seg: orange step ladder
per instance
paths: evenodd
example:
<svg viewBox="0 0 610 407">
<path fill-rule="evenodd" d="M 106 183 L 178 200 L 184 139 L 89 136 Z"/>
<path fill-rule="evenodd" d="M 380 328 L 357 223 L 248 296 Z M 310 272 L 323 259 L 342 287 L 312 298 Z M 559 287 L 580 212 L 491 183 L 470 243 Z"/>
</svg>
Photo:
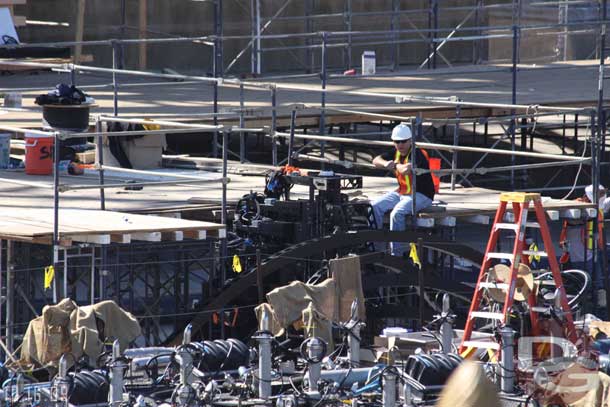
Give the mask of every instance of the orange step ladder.
<svg viewBox="0 0 610 407">
<path fill-rule="evenodd" d="M 525 257 L 530 255 L 547 257 L 554 281 L 556 289 L 560 296 L 560 304 L 564 313 L 568 338 L 571 342 L 576 343 L 576 334 L 572 315 L 564 287 L 544 211 L 539 193 L 510 192 L 501 194 L 499 206 L 495 216 L 494 221 L 470 307 L 459 352 L 463 353 L 466 349 L 479 348 L 500 351 L 500 344 L 493 342 L 471 340 L 476 319 L 493 320 L 499 321 L 500 326 L 508 324 L 518 276 L 519 265 Z M 484 288 L 500 289 L 505 291 L 505 299 L 502 312 L 488 312 L 481 309 Z M 509 281 L 501 282 L 485 282 L 486 278 L 493 261 L 498 259 L 511 261 Z M 525 234 L 526 228 L 539 228 L 546 252 L 525 250 Z M 497 252 L 496 248 L 501 230 L 513 230 L 516 235 L 512 253 Z M 535 290 L 531 290 L 527 299 L 529 307 L 533 334 L 539 334 L 538 319 Z M 514 216 L 514 223 L 503 223 L 507 207 L 511 202 Z M 536 217 L 536 222 L 527 222 L 528 215 L 532 202 Z"/>
</svg>

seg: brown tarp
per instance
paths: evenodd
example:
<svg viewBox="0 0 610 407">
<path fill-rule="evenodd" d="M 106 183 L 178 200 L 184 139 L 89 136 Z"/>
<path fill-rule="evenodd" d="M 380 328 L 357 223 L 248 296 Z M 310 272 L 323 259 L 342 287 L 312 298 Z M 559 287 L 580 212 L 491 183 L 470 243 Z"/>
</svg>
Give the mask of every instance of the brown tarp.
<svg viewBox="0 0 610 407">
<path fill-rule="evenodd" d="M 329 266 L 333 277 L 315 285 L 295 281 L 285 286 L 276 288 L 266 295 L 268 303 L 260 304 L 255 310 L 257 317 L 260 323 L 262 310 L 267 310 L 272 316 L 271 331 L 276 336 L 283 334 L 285 328 L 296 322 L 302 321 L 307 331 L 315 327 L 318 336 L 325 340 L 332 350 L 331 322 L 345 322 L 349 320 L 351 315 L 351 305 L 354 299 L 359 299 L 358 315 L 361 320 L 365 320 L 365 312 L 364 297 L 362 288 L 360 259 L 356 255 L 340 259 L 331 260 Z M 309 310 L 303 320 L 303 311 L 309 308 Z"/>
<path fill-rule="evenodd" d="M 97 359 L 103 348 L 103 340 L 107 338 L 118 339 L 123 350 L 141 333 L 140 325 L 133 316 L 119 307 L 114 301 L 105 301 L 92 305 L 79 307 L 76 303 L 69 299 L 65 299 L 55 305 L 45 306 L 41 316 L 31 321 L 24 336 L 19 363 L 26 366 L 38 367 L 43 366 L 56 366 L 62 354 L 69 353 L 76 359 L 84 355 L 88 356 L 90 364 L 95 366 Z"/>
</svg>

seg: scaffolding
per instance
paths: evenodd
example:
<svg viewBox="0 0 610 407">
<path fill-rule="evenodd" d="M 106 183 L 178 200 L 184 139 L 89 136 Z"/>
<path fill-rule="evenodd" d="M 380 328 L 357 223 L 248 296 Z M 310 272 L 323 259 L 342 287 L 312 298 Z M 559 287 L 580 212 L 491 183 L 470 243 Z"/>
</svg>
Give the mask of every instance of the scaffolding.
<svg viewBox="0 0 610 407">
<path fill-rule="evenodd" d="M 222 184 L 221 223 L 227 225 L 227 163 L 230 155 L 247 164 L 247 140 L 250 135 L 262 136 L 271 141 L 271 167 L 277 167 L 295 158 L 318 162 L 322 168 L 330 164 L 348 167 L 362 165 L 356 160 L 346 160 L 345 148 L 354 145 L 388 147 L 391 143 L 364 137 L 362 132 L 343 131 L 341 135 L 333 135 L 326 121 L 326 114 L 338 112 L 365 117 L 364 122 L 381 124 L 374 134 L 381 137 L 393 123 L 401 121 L 411 122 L 417 136 L 416 147 L 434 151 L 448 167 L 439 172 L 451 176 L 452 189 L 459 182 L 472 186 L 471 176 L 507 171 L 511 189 L 519 188 L 519 173 L 542 166 L 591 166 L 592 184 L 600 185 L 600 167 L 608 164 L 605 153 L 606 121 L 603 93 L 603 69 L 605 57 L 606 1 L 599 8 L 599 19 L 573 22 L 567 19 L 567 9 L 577 4 L 587 5 L 598 2 L 580 1 L 542 2 L 539 6 L 556 6 L 560 12 L 560 22 L 551 24 L 522 24 L 523 4 L 518 1 L 503 4 L 487 4 L 481 0 L 468 7 L 442 8 L 438 0 L 430 0 L 428 8 L 414 10 L 401 8 L 401 1 L 393 0 L 391 10 L 364 12 L 355 11 L 351 0 L 346 0 L 344 13 L 315 13 L 312 0 L 305 1 L 305 15 L 293 16 L 283 15 L 291 1 L 287 0 L 271 17 L 263 17 L 260 0 L 251 0 L 251 32 L 246 35 L 223 36 L 223 0 L 212 1 L 215 22 L 212 35 L 193 37 L 120 39 L 39 44 L 49 46 L 102 46 L 112 50 L 112 68 L 76 64 L 42 64 L 16 61 L 14 65 L 46 67 L 69 74 L 72 83 L 77 85 L 80 72 L 109 75 L 112 79 L 113 116 L 96 116 L 96 131 L 86 135 L 96 139 L 99 152 L 96 165 L 99 174 L 98 185 L 61 185 L 59 173 L 59 142 L 70 137 L 83 137 L 82 133 L 40 132 L 55 138 L 54 183 L 46 186 L 54 190 L 53 262 L 56 269 L 67 268 L 68 259 L 89 256 L 91 263 L 87 266 L 102 269 L 114 264 L 116 268 L 112 286 L 90 275 L 88 288 L 92 301 L 110 296 L 120 298 L 135 280 L 141 281 L 149 292 L 151 278 L 157 281 L 151 286 L 157 299 L 164 292 L 182 293 L 183 303 L 175 306 L 176 313 L 186 311 L 188 303 L 188 272 L 159 270 L 153 276 L 137 271 L 137 261 L 125 261 L 119 249 L 113 255 L 102 249 L 70 252 L 61 245 L 59 207 L 60 193 L 70 190 L 93 188 L 99 190 L 100 209 L 105 210 L 105 189 L 125 186 L 109 184 L 104 175 L 107 170 L 136 173 L 105 165 L 102 152 L 103 122 L 158 124 L 165 133 L 203 133 L 209 135 L 212 147 L 210 156 L 222 158 L 222 174 L 218 182 Z M 481 64 L 483 43 L 492 40 L 509 41 L 511 58 L 508 69 L 511 73 L 511 100 L 506 103 L 485 103 L 459 99 L 450 95 L 439 97 L 372 93 L 359 90 L 328 91 L 327 84 L 336 78 L 331 72 L 338 69 L 353 69 L 354 50 L 372 46 L 391 47 L 390 69 L 397 70 L 404 66 L 401 49 L 402 44 L 426 44 L 426 54 L 415 65 L 419 68 L 437 69 L 443 63 L 450 67 L 454 65 L 443 53 L 451 43 L 469 43 L 472 47 L 472 64 Z M 518 69 L 523 38 L 530 33 L 541 33 L 543 37 L 555 36 L 560 45 L 558 55 L 565 60 L 568 36 L 599 32 L 597 54 L 600 59 L 600 86 L 597 107 L 535 106 L 520 104 L 517 95 Z M 196 82 L 213 88 L 212 124 L 137 119 L 122 117 L 120 103 L 123 76 Z M 159 73 L 125 68 L 125 46 L 172 43 L 202 44 L 210 49 L 211 75 L 184 75 L 176 73 Z M 280 80 L 319 74 L 319 105 L 315 107 L 320 116 L 316 132 L 306 132 L 297 125 L 297 114 L 309 108 L 292 105 L 290 124 L 284 129 L 278 127 L 278 100 L 282 92 L 299 90 L 311 92 L 311 88 L 287 86 Z M 373 97 L 402 104 L 416 102 L 424 105 L 441 106 L 453 112 L 442 119 L 434 119 L 326 107 L 329 94 Z M 301 49 L 306 55 L 302 63 L 304 74 L 268 77 L 264 81 L 243 79 L 229 75 L 240 60 L 249 54 L 251 74 L 265 74 L 265 54 Z M 268 126 L 253 129 L 246 125 L 246 90 L 267 93 L 271 109 Z M 533 152 L 534 139 L 548 118 L 560 118 L 555 126 L 563 131 L 561 154 L 543 154 Z M 219 112 L 219 90 L 222 86 L 239 89 L 239 109 L 236 114 Z M 219 248 L 207 246 L 197 260 L 211 261 L 205 270 L 211 275 L 217 266 L 215 260 L 227 258 L 226 236 L 219 239 Z M 390 30 L 356 31 L 353 19 L 372 16 L 391 18 Z M 12 257 L 14 242 L 7 240 L 0 248 L 0 254 L 5 253 L 0 265 L 6 276 L 6 287 L 13 287 L 15 263 Z M 6 346 L 12 351 L 15 308 L 15 289 L 6 289 Z M 307 29 L 304 33 L 266 34 L 273 21 L 305 21 Z M 159 340 L 159 303 L 144 304 L 149 324 L 146 328 L 151 342 Z M 485 147 L 464 145 L 461 135 L 465 126 L 472 126 L 477 136 L 476 125 L 484 126 Z M 505 10 L 511 15 L 511 24 L 499 26 L 482 25 L 483 13 L 490 10 Z M 464 11 L 465 15 L 454 27 L 440 27 L 439 16 L 442 11 Z M 466 117 L 463 109 L 476 108 L 502 109 L 509 113 L 502 116 Z M 345 24 L 344 31 L 317 31 L 315 22 L 338 18 Z M 231 41 L 247 41 L 247 45 L 236 53 L 225 67 L 225 44 Z M 459 153 L 482 153 L 476 164 L 468 168 L 459 168 Z M 510 157 L 510 165 L 483 166 L 483 160 L 491 153 Z M 498 138 L 487 147 L 488 127 L 492 124 L 502 129 Z M 160 282 L 163 275 L 183 276 L 168 280 L 179 290 L 171 291 Z M 193 177 L 163 182 L 166 184 L 210 182 Z M 279 41 L 301 41 L 304 45 L 283 47 L 265 45 Z M 424 29 L 413 23 L 413 15 L 426 15 L 428 26 Z M 329 55 L 332 50 L 340 50 L 343 55 L 342 64 L 333 64 Z M 287 158 L 280 157 L 280 140 L 289 140 Z M 232 135 L 239 138 L 239 151 L 231 151 L 228 144 Z M 329 158 L 328 150 L 331 145 L 339 149 L 339 160 Z M 522 163 L 521 158 L 552 160 L 552 163 Z M 239 126 L 228 126 L 221 123 L 228 117 L 237 118 Z M 446 143 L 436 142 L 439 127 L 446 134 Z M 131 130 L 111 134 L 120 137 L 140 134 Z M 62 290 L 55 291 L 68 295 L 66 270 Z M 157 181 L 141 181 L 136 185 L 162 185 Z M 0 126 L 5 131 L 26 132 L 19 128 Z M 154 257 L 156 249 L 152 246 L 143 256 Z M 129 271 L 121 270 L 118 264 L 133 265 Z M 316 146 L 317 156 L 307 151 L 312 145 Z M 226 277 L 222 271 L 219 277 L 221 287 Z M 176 248 L 177 256 L 185 256 L 184 252 Z M 579 186 L 577 177 L 570 191 Z M 135 306 L 132 290 L 129 303 Z M 320 64 L 314 63 L 316 53 Z"/>
</svg>

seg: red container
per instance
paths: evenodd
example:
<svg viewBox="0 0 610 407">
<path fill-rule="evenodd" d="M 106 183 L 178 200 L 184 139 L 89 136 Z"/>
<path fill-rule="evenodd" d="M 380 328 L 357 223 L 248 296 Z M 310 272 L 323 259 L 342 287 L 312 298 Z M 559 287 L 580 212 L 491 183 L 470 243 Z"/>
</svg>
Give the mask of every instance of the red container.
<svg viewBox="0 0 610 407">
<path fill-rule="evenodd" d="M 54 161 L 53 162 L 54 139 L 53 137 L 38 135 L 26 134 L 25 139 L 25 173 L 31 175 L 47 175 L 52 174 Z"/>
</svg>

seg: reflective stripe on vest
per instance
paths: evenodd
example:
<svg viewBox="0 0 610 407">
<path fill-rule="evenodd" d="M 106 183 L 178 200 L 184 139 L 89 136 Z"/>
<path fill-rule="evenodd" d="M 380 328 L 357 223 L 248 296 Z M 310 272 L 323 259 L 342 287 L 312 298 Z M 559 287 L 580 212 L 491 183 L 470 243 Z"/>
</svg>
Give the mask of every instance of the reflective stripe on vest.
<svg viewBox="0 0 610 407">
<path fill-rule="evenodd" d="M 399 184 L 399 189 L 398 193 L 401 195 L 407 195 L 411 194 L 412 176 L 411 174 L 407 175 L 401 175 L 396 169 L 395 174 Z M 394 162 L 397 164 L 401 164 L 400 159 L 400 152 L 397 150 L 395 154 Z M 406 156 L 406 160 L 403 164 L 408 164 L 411 150 L 410 149 Z"/>
<path fill-rule="evenodd" d="M 593 221 L 588 221 L 586 224 L 586 242 L 588 251 L 593 249 L 593 240 L 594 236 L 593 229 Z M 598 208 L 598 235 L 599 233 L 598 241 L 600 247 L 602 244 L 603 225 L 604 219 L 604 215 L 602 210 Z"/>
</svg>

